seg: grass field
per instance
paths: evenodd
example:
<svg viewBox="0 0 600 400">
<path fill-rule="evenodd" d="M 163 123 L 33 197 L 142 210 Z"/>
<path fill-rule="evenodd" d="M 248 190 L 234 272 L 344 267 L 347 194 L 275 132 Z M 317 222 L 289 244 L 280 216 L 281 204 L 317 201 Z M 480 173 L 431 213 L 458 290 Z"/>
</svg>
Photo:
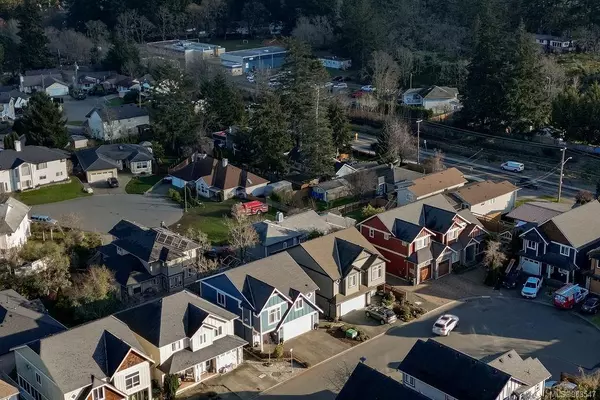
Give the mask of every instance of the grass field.
<svg viewBox="0 0 600 400">
<path fill-rule="evenodd" d="M 151 176 L 147 176 L 133 177 L 127 184 L 125 189 L 127 194 L 143 194 L 150 189 L 157 183 L 162 179 L 163 175 L 153 175 Z"/>
<path fill-rule="evenodd" d="M 30 206 L 58 202 L 91 195 L 83 191 L 81 183 L 75 178 L 71 178 L 69 183 L 49 185 L 39 189 L 31 190 L 23 192 L 15 193 L 15 198 L 20 201 Z"/>
</svg>

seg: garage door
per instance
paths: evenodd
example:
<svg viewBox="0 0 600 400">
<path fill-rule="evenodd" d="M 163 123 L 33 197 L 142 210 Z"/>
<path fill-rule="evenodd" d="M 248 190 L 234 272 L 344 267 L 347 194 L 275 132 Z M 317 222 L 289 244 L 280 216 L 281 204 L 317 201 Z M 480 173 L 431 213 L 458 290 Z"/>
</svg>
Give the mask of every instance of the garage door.
<svg viewBox="0 0 600 400">
<path fill-rule="evenodd" d="M 429 279 L 431 279 L 431 265 L 427 266 L 420 269 L 420 282 L 423 282 Z"/>
<path fill-rule="evenodd" d="M 364 308 L 365 306 L 366 297 L 363 293 L 362 295 L 344 302 L 341 304 L 340 309 L 340 316 L 342 316 L 352 311 Z"/>
<path fill-rule="evenodd" d="M 450 260 L 446 260 L 438 265 L 438 278 L 447 274 L 450 272 Z"/>
<path fill-rule="evenodd" d="M 106 181 L 107 179 L 116 175 L 113 169 L 108 171 L 103 171 L 89 172 L 88 175 L 88 183 L 90 183 L 102 181 Z"/>
<path fill-rule="evenodd" d="M 531 275 L 541 275 L 541 263 L 537 261 L 528 258 L 522 257 L 521 256 L 520 264 L 523 271 L 524 272 Z"/>
<path fill-rule="evenodd" d="M 58 88 L 47 88 L 46 93 L 51 97 L 56 97 L 68 95 L 68 88 L 60 87 L 56 87 Z"/>
<path fill-rule="evenodd" d="M 282 335 L 284 340 L 288 340 L 311 330 L 313 325 L 313 315 L 316 313 L 312 313 L 296 319 L 292 321 L 285 324 L 282 329 Z"/>
</svg>

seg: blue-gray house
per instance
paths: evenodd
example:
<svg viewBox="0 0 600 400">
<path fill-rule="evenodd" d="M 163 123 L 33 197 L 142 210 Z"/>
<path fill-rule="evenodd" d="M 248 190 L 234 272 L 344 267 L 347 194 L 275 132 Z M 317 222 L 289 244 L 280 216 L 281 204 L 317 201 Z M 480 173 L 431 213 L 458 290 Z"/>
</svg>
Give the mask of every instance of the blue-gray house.
<svg viewBox="0 0 600 400">
<path fill-rule="evenodd" d="M 240 316 L 235 325 L 235 333 L 262 350 L 263 344 L 278 343 L 290 339 L 315 328 L 319 320 L 318 314 L 322 312 L 315 304 L 315 291 L 320 289 L 287 252 L 283 252 L 234 268 L 223 273 L 200 280 L 201 297 Z"/>
<path fill-rule="evenodd" d="M 576 278 L 576 271 L 584 272 L 590 269 L 590 261 L 587 253 L 598 246 L 600 242 L 600 203 L 596 200 L 556 216 L 538 225 L 534 224 L 525 227 L 523 232 L 520 236 L 522 240 L 522 248 L 520 252 L 520 264 L 524 272 L 534 275 L 542 275 L 549 279 L 553 279 L 568 283 L 574 282 Z"/>
</svg>

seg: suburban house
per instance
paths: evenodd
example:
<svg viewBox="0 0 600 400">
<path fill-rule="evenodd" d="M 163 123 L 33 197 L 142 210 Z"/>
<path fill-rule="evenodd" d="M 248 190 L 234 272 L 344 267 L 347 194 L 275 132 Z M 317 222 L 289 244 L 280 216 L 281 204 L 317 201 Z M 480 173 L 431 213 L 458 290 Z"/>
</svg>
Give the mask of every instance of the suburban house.
<svg viewBox="0 0 600 400">
<path fill-rule="evenodd" d="M 237 267 L 201 280 L 200 285 L 201 297 L 240 316 L 235 323 L 235 334 L 262 350 L 265 344 L 276 344 L 293 338 L 315 328 L 319 321 L 319 315 L 322 311 L 315 303 L 315 293 L 319 288 L 287 252 L 281 252 L 266 258 Z"/>
<path fill-rule="evenodd" d="M 63 400 L 67 399 L 96 400 L 110 399 L 119 400 L 152 400 L 151 373 L 151 365 L 156 362 L 146 354 L 136 336 L 124 323 L 112 315 L 27 344 L 14 349 L 16 365 L 17 381 L 24 399 L 29 400 Z"/>
<path fill-rule="evenodd" d="M 152 377 L 162 384 L 165 374 L 178 374 L 181 383 L 178 392 L 185 390 L 216 375 L 231 371 L 243 362 L 243 347 L 247 342 L 234 335 L 234 321 L 238 316 L 185 290 L 124 311 L 114 315 L 130 327 L 146 354 L 154 360 L 155 364 L 152 370 Z"/>
<path fill-rule="evenodd" d="M 432 111 L 436 114 L 443 114 L 455 111 L 461 108 L 461 104 L 458 98 L 458 89 L 444 86 L 433 86 L 425 88 L 415 88 L 406 90 L 402 96 L 403 103 L 408 106 L 418 106 Z"/>
<path fill-rule="evenodd" d="M 69 84 L 63 75 L 60 70 L 52 69 L 50 70 L 43 70 L 27 71 L 24 75 L 20 75 L 19 84 L 19 91 L 29 94 L 42 91 L 51 97 L 67 96 L 69 93 Z"/>
<path fill-rule="evenodd" d="M 99 182 L 103 182 L 112 177 L 117 177 L 117 172 L 126 169 L 135 175 L 144 174 L 152 174 L 152 166 L 154 158 L 150 149 L 144 146 L 136 144 L 124 144 L 108 144 L 93 148 L 81 150 L 75 153 L 82 171 L 84 172 L 88 183 Z"/>
<path fill-rule="evenodd" d="M 8 90 L 2 90 L 6 87 L 0 87 L 0 118 L 2 121 L 9 120 L 15 120 L 17 116 L 28 103 L 29 95 L 26 94 L 10 87 L 5 88 Z"/>
<path fill-rule="evenodd" d="M 195 191 L 198 196 L 216 199 L 223 201 L 234 197 L 259 196 L 263 195 L 268 181 L 261 177 L 230 164 L 226 158 L 219 160 L 205 154 L 195 154 L 170 170 L 169 174 L 172 178 L 172 185 L 178 188 L 183 188 L 190 185 Z"/>
<path fill-rule="evenodd" d="M 195 242 L 167 229 L 161 227 L 149 228 L 128 220 L 122 220 L 108 232 L 116 239 L 112 243 L 98 248 L 98 253 L 91 263 L 100 261 L 115 273 L 115 279 L 120 288 L 120 294 L 122 299 L 141 297 L 148 294 L 154 294 L 158 292 L 172 292 L 181 290 L 186 285 L 195 281 L 197 274 L 197 257 L 201 246 Z"/>
<path fill-rule="evenodd" d="M 474 215 L 467 209 L 456 211 L 443 195 L 436 195 L 371 217 L 358 224 L 359 229 L 363 236 L 367 238 L 387 261 L 386 272 L 418 284 L 430 279 L 437 279 L 450 273 L 457 264 L 470 265 L 479 261 L 484 250 L 483 241 L 486 231 Z"/>
<path fill-rule="evenodd" d="M 316 294 L 316 303 L 323 311 L 326 316 L 333 319 L 341 318 L 351 311 L 362 309 L 371 303 L 371 297 L 377 292 L 377 286 L 385 284 L 385 260 L 373 245 L 355 228 L 351 227 L 303 243 L 287 251 L 292 257 L 304 270 L 311 279 L 318 285 L 319 289 Z"/>
<path fill-rule="evenodd" d="M 534 224 L 539 225 L 571 209 L 571 205 L 569 204 L 540 201 L 533 201 L 531 202 L 527 202 L 514 209 L 506 215 L 506 218 L 514 222 L 518 228 L 527 224 Z"/>
<path fill-rule="evenodd" d="M 19 391 L 16 387 L 5 381 L 1 379 L 0 380 L 0 400 L 19 400 Z"/>
<path fill-rule="evenodd" d="M 536 43 L 544 48 L 544 50 L 551 52 L 566 52 L 575 50 L 574 40 L 550 35 L 540 34 L 535 34 L 534 37 Z"/>
<path fill-rule="evenodd" d="M 362 362 L 360 362 L 355 368 L 352 373 L 335 399 L 338 400 L 363 400 L 367 399 L 382 400 L 427 400 L 428 398 L 406 387 L 400 382 L 378 371 Z"/>
<path fill-rule="evenodd" d="M 434 173 L 409 181 L 401 182 L 396 185 L 396 189 L 398 206 L 400 206 L 441 193 L 459 188 L 465 185 L 467 181 L 459 170 L 455 168 L 450 168 L 442 171 Z"/>
<path fill-rule="evenodd" d="M 336 171 L 336 176 L 345 176 L 349 180 L 351 184 L 355 183 L 358 185 L 367 185 L 375 188 L 375 194 L 379 196 L 385 195 L 389 193 L 395 193 L 397 189 L 409 182 L 424 176 L 422 173 L 399 167 L 392 165 L 384 165 L 368 163 L 358 163 L 354 164 L 344 164 Z"/>
<path fill-rule="evenodd" d="M 9 289 L 0 291 L 0 372 L 9 373 L 15 368 L 15 359 L 11 349 L 25 344 L 66 330 L 64 326 L 49 315 L 39 299 L 29 300 L 12 289 Z"/>
<path fill-rule="evenodd" d="M 538 276 L 542 275 L 549 279 L 554 279 L 566 283 L 575 282 L 575 271 L 579 270 L 584 271 L 590 270 L 590 260 L 587 253 L 599 246 L 600 238 L 600 202 L 595 200 L 583 205 L 572 209 L 556 216 L 538 225 L 523 227 L 524 232 L 520 236 L 522 240 L 522 249 L 519 253 L 520 257 L 520 264 L 523 271 L 529 274 Z"/>
<path fill-rule="evenodd" d="M 583 272 L 586 276 L 585 286 L 590 292 L 600 296 L 600 246 L 588 252 L 588 256 L 590 260 L 591 267 L 589 271 Z"/>
<path fill-rule="evenodd" d="M 30 234 L 30 224 L 29 215 L 30 207 L 17 200 L 12 197 L 9 197 L 0 204 L 0 252 L 20 247 L 26 243 Z"/>
<path fill-rule="evenodd" d="M 501 182 L 484 181 L 468 184 L 448 194 L 448 198 L 457 203 L 457 209 L 469 209 L 473 214 L 477 216 L 498 217 L 511 211 L 515 205 L 519 188 L 506 180 Z"/>
<path fill-rule="evenodd" d="M 316 185 L 312 187 L 311 197 L 317 200 L 325 202 L 330 202 L 342 198 L 346 197 L 350 195 L 352 190 L 350 183 L 346 179 L 342 178 L 321 182 Z"/>
<path fill-rule="evenodd" d="M 0 193 L 5 193 L 30 189 L 44 185 L 68 180 L 67 167 L 67 160 L 70 154 L 58 149 L 52 149 L 41 146 L 24 146 L 20 140 L 16 140 L 14 144 L 15 149 L 6 149 L 0 152 Z"/>
<path fill-rule="evenodd" d="M 149 124 L 149 114 L 147 109 L 139 107 L 135 104 L 125 104 L 118 106 L 92 109 L 86 116 L 87 119 L 86 124 L 89 135 L 94 138 L 105 141 L 110 141 L 134 135 L 138 133 L 138 127 Z"/>
<path fill-rule="evenodd" d="M 248 251 L 251 258 L 257 259 L 265 257 L 298 245 L 307 239 L 311 233 L 326 234 L 333 231 L 350 227 L 357 223 L 354 219 L 345 217 L 331 213 L 327 213 L 319 215 L 313 209 L 284 218 L 282 213 L 277 213 L 276 217 L 276 221 L 265 220 L 252 224 L 259 237 L 258 244 Z"/>
<path fill-rule="evenodd" d="M 490 362 L 486 363 L 432 339 L 425 341 L 419 339 L 399 365 L 398 369 L 402 374 L 402 385 L 430 399 L 437 400 L 504 400 L 508 399 L 523 400 L 540 400 L 544 393 L 545 381 L 552 376 L 538 359 L 531 358 L 523 359 L 513 350 L 503 354 Z"/>
<path fill-rule="evenodd" d="M 337 161 L 334 166 L 335 172 L 335 177 L 340 178 L 354 173 L 360 171 L 369 170 L 377 167 L 381 165 L 376 161 L 370 162 L 353 162 Z"/>
</svg>

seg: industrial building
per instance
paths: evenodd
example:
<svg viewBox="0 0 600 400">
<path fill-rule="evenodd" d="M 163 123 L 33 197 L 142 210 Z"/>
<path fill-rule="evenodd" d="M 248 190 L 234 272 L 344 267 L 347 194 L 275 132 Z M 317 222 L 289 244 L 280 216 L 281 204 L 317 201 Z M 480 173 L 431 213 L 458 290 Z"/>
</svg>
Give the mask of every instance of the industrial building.
<svg viewBox="0 0 600 400">
<path fill-rule="evenodd" d="M 244 50 L 233 51 L 224 53 L 220 56 L 223 66 L 228 67 L 235 65 L 241 65 L 242 69 L 244 73 L 261 69 L 278 68 L 282 66 L 287 53 L 286 48 L 275 46 L 264 47 Z"/>
<path fill-rule="evenodd" d="M 352 64 L 351 59 L 340 58 L 333 56 L 326 57 L 320 57 L 319 59 L 322 63 L 324 67 L 328 68 L 344 70 L 351 68 Z"/>
<path fill-rule="evenodd" d="M 148 43 L 146 47 L 150 57 L 158 57 L 171 60 L 175 59 L 179 61 L 182 68 L 188 68 L 194 61 L 212 57 L 218 57 L 225 53 L 225 48 L 221 46 L 212 44 L 202 43 L 196 41 L 184 40 L 170 40 Z"/>
</svg>

